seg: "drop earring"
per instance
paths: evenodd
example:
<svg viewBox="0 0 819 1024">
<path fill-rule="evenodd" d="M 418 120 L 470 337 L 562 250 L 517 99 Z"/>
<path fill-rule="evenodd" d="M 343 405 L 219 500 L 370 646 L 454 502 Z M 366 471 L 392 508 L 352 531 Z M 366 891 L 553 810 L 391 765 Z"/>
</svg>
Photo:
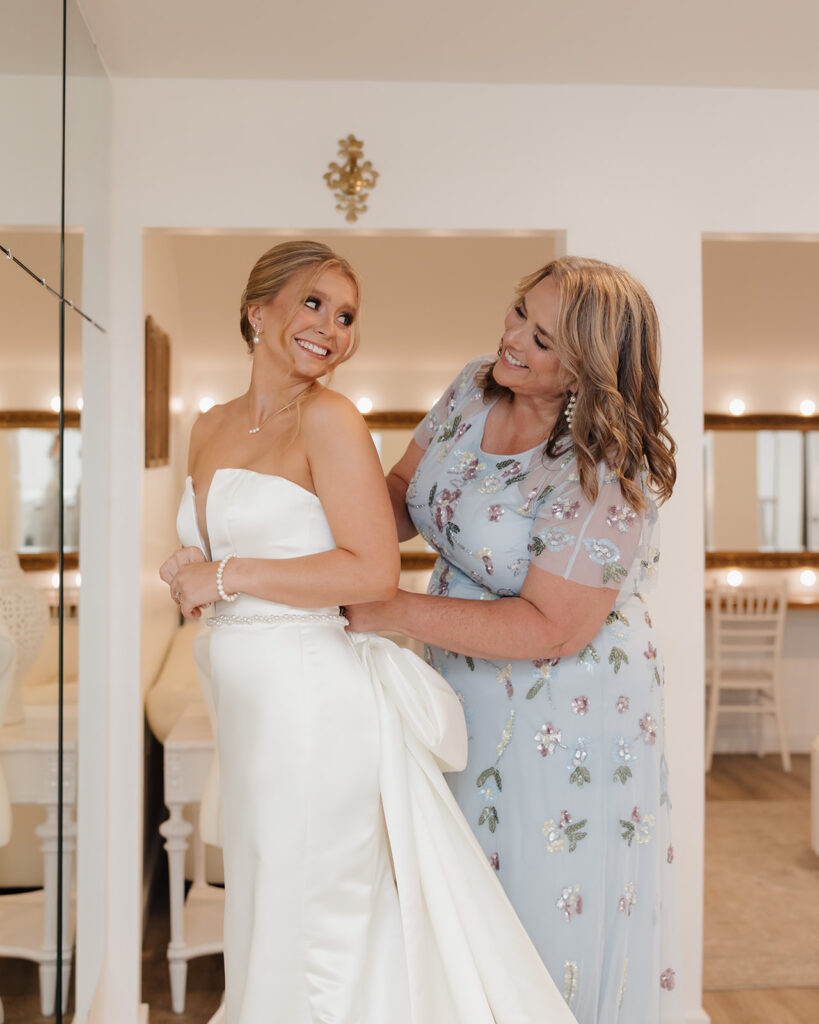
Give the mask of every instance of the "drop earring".
<svg viewBox="0 0 819 1024">
<path fill-rule="evenodd" d="M 572 392 L 569 396 L 564 413 L 569 431 L 571 431 L 575 405 L 576 403 L 576 393 Z"/>
<path fill-rule="evenodd" d="M 252 340 L 254 346 L 258 345 L 260 339 L 260 335 L 261 327 L 258 325 L 252 325 L 254 332 L 254 336 Z"/>
</svg>

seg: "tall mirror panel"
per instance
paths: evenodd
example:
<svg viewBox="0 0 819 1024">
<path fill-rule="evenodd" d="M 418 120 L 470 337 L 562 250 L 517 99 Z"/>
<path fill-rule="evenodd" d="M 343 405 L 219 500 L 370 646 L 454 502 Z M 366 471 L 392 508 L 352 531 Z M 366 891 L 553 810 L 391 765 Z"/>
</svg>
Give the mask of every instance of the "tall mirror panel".
<svg viewBox="0 0 819 1024">
<path fill-rule="evenodd" d="M 87 1018 L 106 939 L 91 907 L 100 900 L 97 883 L 104 874 L 104 839 L 95 833 L 99 819 L 92 809 L 104 803 L 106 782 L 105 755 L 98 743 L 85 743 L 79 723 L 81 701 L 100 711 L 106 696 L 93 686 L 106 678 L 105 648 L 95 627 L 102 619 L 101 605 L 105 600 L 104 546 L 98 542 L 108 460 L 107 410 L 104 401 L 108 351 L 108 235 L 110 192 L 110 83 L 77 1 L 66 0 L 66 52 L 65 241 L 66 305 L 64 365 L 66 415 L 80 415 L 82 427 L 71 450 L 65 445 L 64 481 L 66 520 L 78 525 L 76 564 L 66 551 L 64 581 L 64 740 L 66 760 L 74 757 L 78 776 L 83 781 L 82 835 L 77 839 L 73 828 L 75 791 L 65 788 L 64 893 L 78 892 L 76 929 L 72 921 L 64 933 L 69 954 L 74 943 L 75 984 L 71 985 L 68 1006 L 81 1021 Z"/>
<path fill-rule="evenodd" d="M 76 431 L 66 430 L 61 447 L 58 428 L 60 406 L 61 158 L 62 70 L 62 5 L 55 0 L 4 1 L 0 3 L 0 130 L 4 158 L 0 162 L 0 536 L 0 995 L 7 1020 L 31 1021 L 58 1014 L 68 987 L 71 949 L 69 891 L 60 902 L 58 839 L 59 823 L 58 749 L 59 629 L 58 620 L 60 519 L 69 548 L 78 546 L 77 524 L 69 512 L 61 518 L 60 463 L 66 450 L 76 448 Z M 65 918 L 64 971 L 59 970 L 58 918 Z"/>
</svg>

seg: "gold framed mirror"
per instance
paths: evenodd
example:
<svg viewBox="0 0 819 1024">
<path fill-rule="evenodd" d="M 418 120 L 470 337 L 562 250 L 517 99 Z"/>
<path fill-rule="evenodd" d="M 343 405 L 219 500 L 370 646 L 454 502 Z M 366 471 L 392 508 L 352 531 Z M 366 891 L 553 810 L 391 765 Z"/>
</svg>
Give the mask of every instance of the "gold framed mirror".
<svg viewBox="0 0 819 1024">
<path fill-rule="evenodd" d="M 715 569 L 739 566 L 764 569 L 819 568 L 819 416 L 761 413 L 740 415 L 706 413 L 704 442 L 706 569 Z"/>
</svg>

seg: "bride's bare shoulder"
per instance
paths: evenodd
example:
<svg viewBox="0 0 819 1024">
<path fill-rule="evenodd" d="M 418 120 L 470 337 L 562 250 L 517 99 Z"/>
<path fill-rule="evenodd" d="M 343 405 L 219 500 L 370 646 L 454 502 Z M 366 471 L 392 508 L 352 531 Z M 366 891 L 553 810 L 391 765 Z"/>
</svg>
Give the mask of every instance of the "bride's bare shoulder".
<svg viewBox="0 0 819 1024">
<path fill-rule="evenodd" d="M 357 434 L 367 430 L 363 418 L 351 400 L 337 392 L 326 388 L 305 403 L 302 412 L 302 427 L 308 437 L 317 433 L 325 433 L 328 429 Z"/>
<path fill-rule="evenodd" d="M 193 465 L 199 452 L 209 444 L 211 440 L 219 434 L 230 421 L 240 414 L 240 410 L 243 399 L 239 397 L 231 400 L 223 404 L 215 405 L 205 412 L 199 415 L 192 426 L 189 445 L 189 467 Z"/>
</svg>

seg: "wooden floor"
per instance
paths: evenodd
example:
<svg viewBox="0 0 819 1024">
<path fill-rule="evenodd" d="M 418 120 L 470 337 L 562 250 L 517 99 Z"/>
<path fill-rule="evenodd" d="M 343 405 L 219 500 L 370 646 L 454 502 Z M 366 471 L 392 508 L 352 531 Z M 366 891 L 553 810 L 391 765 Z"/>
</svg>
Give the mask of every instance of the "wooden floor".
<svg viewBox="0 0 819 1024">
<path fill-rule="evenodd" d="M 168 936 L 167 880 L 159 878 L 145 936 L 143 958 L 143 1000 L 150 1004 L 150 1024 L 204 1024 L 218 1007 L 224 983 L 221 957 L 213 956 L 196 959 L 189 965 L 185 1013 L 177 1015 L 172 1012 L 166 954 Z M 777 757 L 771 756 L 761 759 L 754 756 L 723 755 L 715 757 L 713 769 L 706 777 L 706 799 L 710 801 L 731 800 L 803 800 L 808 814 L 810 761 L 807 755 L 793 756 L 793 772 L 785 774 Z M 744 991 L 713 991 L 704 993 L 703 1004 L 713 1024 L 817 1024 L 819 1020 L 819 989 L 757 989 Z M 48 1019 L 40 1016 L 36 991 L 36 965 L 0 958 L 0 995 L 4 1000 L 7 1024 L 46 1024 Z"/>
<path fill-rule="evenodd" d="M 714 759 L 712 771 L 706 774 L 706 798 L 707 802 L 749 800 L 796 800 L 805 802 L 805 813 L 809 814 L 810 755 L 792 755 L 792 772 L 783 772 L 780 758 L 772 754 L 760 759 L 754 755 L 716 755 Z M 819 989 L 756 989 L 740 991 L 710 991 L 703 994 L 703 1005 L 713 1024 L 817 1024 L 819 1020 Z M 706 858 L 708 853 L 706 836 Z"/>
<path fill-rule="evenodd" d="M 757 990 L 714 992 L 705 992 L 703 998 L 704 1009 L 711 1017 L 711 1024 L 815 1024 L 819 1019 L 819 989 L 762 989 Z"/>
</svg>

